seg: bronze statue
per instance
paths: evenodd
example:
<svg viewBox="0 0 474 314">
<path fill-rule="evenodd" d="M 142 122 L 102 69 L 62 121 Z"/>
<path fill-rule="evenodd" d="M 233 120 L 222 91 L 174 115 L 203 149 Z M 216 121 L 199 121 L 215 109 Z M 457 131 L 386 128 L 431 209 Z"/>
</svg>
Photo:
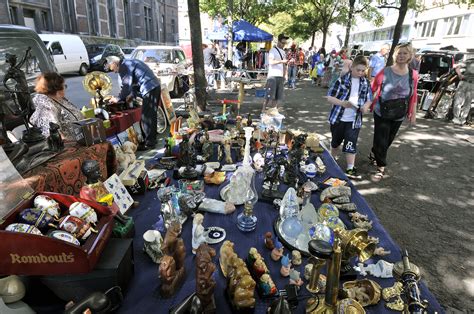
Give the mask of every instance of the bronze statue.
<svg viewBox="0 0 474 314">
<path fill-rule="evenodd" d="M 161 279 L 160 292 L 161 296 L 165 298 L 172 297 L 183 282 L 185 275 L 184 261 L 185 259 L 185 249 L 183 240 L 179 236 L 181 232 L 181 226 L 177 221 L 173 221 L 167 231 L 161 248 L 164 254 L 159 267 L 159 274 Z"/>
<path fill-rule="evenodd" d="M 50 135 L 48 138 L 48 143 L 49 149 L 56 152 L 62 150 L 63 147 L 64 149 L 64 143 L 59 132 L 60 126 L 53 122 L 49 122 L 50 128 Z"/>
</svg>

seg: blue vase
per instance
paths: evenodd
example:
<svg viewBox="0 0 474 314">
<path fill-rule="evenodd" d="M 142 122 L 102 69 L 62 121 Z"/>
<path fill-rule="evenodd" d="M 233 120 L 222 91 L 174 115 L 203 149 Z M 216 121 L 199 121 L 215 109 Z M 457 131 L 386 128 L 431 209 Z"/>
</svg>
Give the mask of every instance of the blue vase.
<svg viewBox="0 0 474 314">
<path fill-rule="evenodd" d="M 249 232 L 255 230 L 257 222 L 257 218 L 253 213 L 253 206 L 251 202 L 246 202 L 245 204 L 244 211 L 238 215 L 237 220 L 237 226 L 241 231 L 245 232 Z"/>
</svg>

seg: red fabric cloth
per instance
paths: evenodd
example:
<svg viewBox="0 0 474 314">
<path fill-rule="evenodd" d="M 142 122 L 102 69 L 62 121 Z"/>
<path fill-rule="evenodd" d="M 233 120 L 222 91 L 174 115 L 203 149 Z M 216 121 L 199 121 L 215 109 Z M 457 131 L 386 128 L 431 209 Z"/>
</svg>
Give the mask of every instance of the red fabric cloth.
<svg viewBox="0 0 474 314">
<path fill-rule="evenodd" d="M 81 167 L 84 160 L 90 159 L 97 160 L 100 165 L 102 177 L 105 179 L 115 173 L 117 166 L 114 149 L 110 142 L 106 142 L 88 147 L 76 145 L 67 146 L 61 153 L 39 166 L 27 172 L 23 176 L 34 190 L 37 192 L 45 191 L 78 196 L 82 187 L 86 181 L 86 177 L 82 174 Z"/>
<path fill-rule="evenodd" d="M 374 97 L 370 110 L 373 111 L 380 95 L 380 89 L 383 81 L 384 75 L 384 71 L 382 70 L 375 76 L 371 86 Z M 418 76 L 418 72 L 414 70 L 412 76 L 413 82 L 413 86 L 412 95 L 409 102 L 409 106 L 407 114 L 407 118 L 410 119 L 415 110 L 414 111 L 417 101 L 417 94 Z"/>
</svg>

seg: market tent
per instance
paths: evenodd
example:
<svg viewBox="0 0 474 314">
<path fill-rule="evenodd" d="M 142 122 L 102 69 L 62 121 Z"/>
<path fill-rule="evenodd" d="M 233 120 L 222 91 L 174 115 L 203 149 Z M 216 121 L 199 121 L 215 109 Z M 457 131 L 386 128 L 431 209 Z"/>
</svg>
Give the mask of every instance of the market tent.
<svg viewBox="0 0 474 314">
<path fill-rule="evenodd" d="M 253 25 L 246 21 L 241 19 L 233 23 L 233 41 L 239 41 L 260 42 L 271 41 L 274 36 L 270 34 Z M 212 40 L 225 41 L 227 34 L 225 28 L 219 31 L 208 33 L 207 39 Z"/>
</svg>

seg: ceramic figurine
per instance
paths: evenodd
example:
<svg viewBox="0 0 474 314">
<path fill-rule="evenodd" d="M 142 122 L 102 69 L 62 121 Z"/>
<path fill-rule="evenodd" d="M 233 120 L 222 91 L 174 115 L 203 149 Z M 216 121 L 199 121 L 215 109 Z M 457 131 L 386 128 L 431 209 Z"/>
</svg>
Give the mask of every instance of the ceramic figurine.
<svg viewBox="0 0 474 314">
<path fill-rule="evenodd" d="M 302 284 L 303 286 L 303 281 L 300 276 L 300 272 L 296 271 L 295 269 L 291 269 L 289 273 L 290 280 L 289 283 L 292 284 L 297 285 L 299 288 Z"/>
<path fill-rule="evenodd" d="M 283 255 L 283 250 L 284 252 L 283 245 L 277 240 L 279 239 L 275 239 L 275 248 L 273 249 L 271 253 L 271 257 L 274 261 L 278 261 Z"/>
<path fill-rule="evenodd" d="M 301 265 L 302 261 L 301 253 L 297 250 L 293 250 L 292 253 L 292 264 L 296 266 L 297 266 Z"/>
<path fill-rule="evenodd" d="M 63 217 L 59 221 L 59 228 L 70 233 L 80 240 L 85 240 L 89 237 L 92 232 L 97 233 L 97 231 L 93 229 L 89 223 L 75 216 L 68 215 Z"/>
<path fill-rule="evenodd" d="M 202 313 L 207 313 L 210 311 L 215 311 L 214 293 L 214 289 L 216 285 L 216 282 L 213 277 L 213 274 L 216 268 L 215 264 L 213 263 L 212 258 L 216 256 L 216 251 L 207 244 L 203 242 L 198 248 L 196 252 L 196 294 L 201 302 Z"/>
<path fill-rule="evenodd" d="M 260 153 L 256 153 L 253 158 L 253 165 L 256 171 L 258 172 L 262 172 L 265 164 L 265 160 L 261 154 Z"/>
<path fill-rule="evenodd" d="M 97 214 L 95 212 L 90 206 L 84 203 L 80 202 L 75 202 L 70 205 L 69 210 L 69 214 L 76 217 L 80 218 L 91 224 L 96 224 L 98 220 Z"/>
<path fill-rule="evenodd" d="M 165 255 L 162 257 L 159 269 L 159 273 L 161 280 L 160 293 L 162 297 L 167 298 L 172 296 L 180 286 L 185 276 L 184 259 L 185 261 L 185 249 L 183 240 L 179 236 L 181 232 L 181 226 L 177 221 L 172 221 L 167 231 L 161 249 Z"/>
<path fill-rule="evenodd" d="M 269 274 L 269 270 L 265 263 L 263 258 L 254 247 L 249 250 L 249 254 L 247 258 L 247 264 L 253 278 L 257 283 L 258 293 L 263 297 L 269 297 L 273 296 L 278 292 L 275 285 Z"/>
<path fill-rule="evenodd" d="M 389 250 L 385 250 L 385 248 L 381 247 L 377 247 L 374 251 L 374 255 L 381 256 L 385 256 L 391 254 L 391 251 Z"/>
<path fill-rule="evenodd" d="M 280 270 L 280 274 L 284 277 L 288 277 L 289 276 L 289 272 L 291 267 L 291 263 L 288 254 L 283 256 L 282 255 L 281 261 L 281 265 L 282 265 Z"/>
<path fill-rule="evenodd" d="M 233 250 L 233 243 L 229 241 L 225 241 L 222 246 L 220 252 L 220 263 L 224 274 L 227 278 L 227 293 L 234 310 L 249 310 L 254 308 L 256 301 L 254 297 L 254 291 L 256 283 L 250 274 L 243 260 L 239 258 Z"/>
<path fill-rule="evenodd" d="M 55 220 L 53 216 L 42 210 L 37 208 L 27 208 L 20 212 L 19 217 L 19 222 L 35 226 L 37 228 L 40 230 L 45 231 Z"/>
<path fill-rule="evenodd" d="M 163 253 L 161 247 L 163 240 L 161 234 L 158 230 L 147 230 L 143 235 L 144 243 L 144 247 L 143 249 L 146 254 L 151 258 L 154 263 L 159 264 L 163 255 Z"/>
<path fill-rule="evenodd" d="M 227 164 L 233 164 L 233 162 L 231 152 L 231 142 L 230 138 L 229 138 L 225 136 L 224 139 L 224 144 L 225 162 Z"/>
<path fill-rule="evenodd" d="M 209 140 L 209 135 L 207 129 L 203 137 L 201 137 L 202 149 L 202 157 L 204 161 L 207 161 L 213 156 L 214 152 L 214 147 L 213 143 Z"/>
<path fill-rule="evenodd" d="M 206 240 L 204 228 L 202 225 L 204 217 L 203 215 L 198 213 L 199 214 L 195 214 L 193 221 L 192 234 L 192 253 L 196 255 L 196 251 L 201 244 L 206 242 Z"/>
<path fill-rule="evenodd" d="M 273 240 L 273 236 L 271 232 L 266 232 L 265 234 L 264 241 L 265 247 L 270 250 L 273 250 L 275 247 Z"/>
<path fill-rule="evenodd" d="M 268 273 L 265 273 L 260 277 L 259 282 L 259 291 L 261 291 L 262 296 L 266 297 L 268 296 L 272 296 L 276 295 L 277 291 L 277 289 L 273 281 Z"/>
<path fill-rule="evenodd" d="M 60 215 L 61 211 L 59 204 L 54 200 L 48 196 L 44 195 L 39 195 L 35 197 L 34 202 L 34 207 L 39 209 L 58 219 Z"/>
</svg>

